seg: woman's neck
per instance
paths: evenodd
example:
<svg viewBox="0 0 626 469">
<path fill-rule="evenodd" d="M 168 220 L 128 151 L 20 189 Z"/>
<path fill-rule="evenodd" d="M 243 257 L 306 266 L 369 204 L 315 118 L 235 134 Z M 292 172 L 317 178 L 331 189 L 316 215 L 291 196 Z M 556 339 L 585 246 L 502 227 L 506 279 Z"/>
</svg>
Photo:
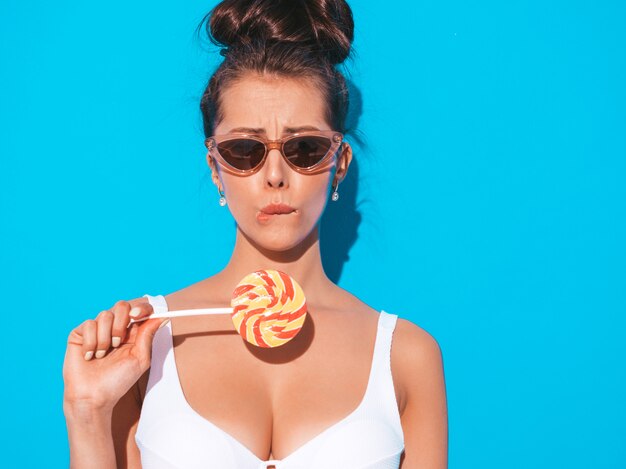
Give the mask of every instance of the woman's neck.
<svg viewBox="0 0 626 469">
<path fill-rule="evenodd" d="M 275 251 L 267 250 L 261 247 L 248 237 L 237 227 L 235 246 L 229 262 L 218 275 L 221 282 L 234 286 L 246 275 L 256 270 L 263 269 L 273 269 L 283 271 L 295 279 L 305 292 L 320 292 L 333 285 L 326 275 L 323 268 L 321 258 L 318 225 L 309 234 L 301 243 L 291 249 L 283 251 Z"/>
</svg>

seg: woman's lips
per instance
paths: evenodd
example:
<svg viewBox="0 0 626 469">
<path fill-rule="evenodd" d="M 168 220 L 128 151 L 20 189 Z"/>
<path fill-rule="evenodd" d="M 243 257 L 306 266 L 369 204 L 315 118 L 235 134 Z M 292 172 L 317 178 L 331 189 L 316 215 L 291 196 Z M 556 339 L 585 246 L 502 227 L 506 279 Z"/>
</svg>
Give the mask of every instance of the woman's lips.
<svg viewBox="0 0 626 469">
<path fill-rule="evenodd" d="M 295 212 L 294 208 L 288 205 L 284 204 L 269 204 L 261 209 L 257 216 L 257 220 L 261 222 L 266 222 L 274 218 L 291 214 Z"/>
<path fill-rule="evenodd" d="M 268 214 L 287 214 L 296 210 L 287 204 L 280 203 L 278 204 L 269 204 L 262 208 L 261 212 Z"/>
</svg>

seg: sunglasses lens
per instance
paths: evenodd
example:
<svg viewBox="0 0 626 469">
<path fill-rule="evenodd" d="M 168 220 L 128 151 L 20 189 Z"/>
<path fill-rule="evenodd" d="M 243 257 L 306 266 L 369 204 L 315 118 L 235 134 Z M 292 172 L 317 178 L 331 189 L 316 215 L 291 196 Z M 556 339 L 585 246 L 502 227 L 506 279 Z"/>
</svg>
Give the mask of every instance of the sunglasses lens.
<svg viewBox="0 0 626 469">
<path fill-rule="evenodd" d="M 265 152 L 265 145 L 261 142 L 251 139 L 242 138 L 229 140 L 219 143 L 217 147 L 220 154 L 227 163 L 238 170 L 249 170 L 254 168 L 260 163 L 264 156 Z"/>
<path fill-rule="evenodd" d="M 308 168 L 320 162 L 328 153 L 332 145 L 330 138 L 322 136 L 303 136 L 290 139 L 284 143 L 283 150 L 286 157 L 296 166 L 302 168 Z"/>
</svg>

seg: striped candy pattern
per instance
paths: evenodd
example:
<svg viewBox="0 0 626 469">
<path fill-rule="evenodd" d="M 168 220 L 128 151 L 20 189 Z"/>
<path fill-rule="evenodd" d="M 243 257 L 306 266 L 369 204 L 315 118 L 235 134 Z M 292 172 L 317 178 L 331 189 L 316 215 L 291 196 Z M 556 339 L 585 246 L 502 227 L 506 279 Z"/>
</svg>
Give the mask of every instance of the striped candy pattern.
<svg viewBox="0 0 626 469">
<path fill-rule="evenodd" d="M 243 338 L 250 343 L 257 346 L 267 348 L 280 346 L 292 339 L 300 330 L 306 318 L 307 308 L 303 291 L 296 281 L 287 274 L 276 270 L 258 270 L 248 275 L 242 279 L 233 292 L 231 303 L 233 309 L 232 319 L 236 329 Z"/>
</svg>

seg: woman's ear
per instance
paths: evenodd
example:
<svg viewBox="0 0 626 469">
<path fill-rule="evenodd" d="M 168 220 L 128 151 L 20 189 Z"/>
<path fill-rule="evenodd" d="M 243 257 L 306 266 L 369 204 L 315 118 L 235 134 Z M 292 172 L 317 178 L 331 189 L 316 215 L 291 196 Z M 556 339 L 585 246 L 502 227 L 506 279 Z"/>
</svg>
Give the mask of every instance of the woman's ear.
<svg viewBox="0 0 626 469">
<path fill-rule="evenodd" d="M 218 170 L 215 163 L 214 159 L 211 157 L 209 152 L 208 151 L 206 157 L 208 166 L 210 167 L 211 173 L 212 182 L 217 186 L 218 190 L 218 191 L 223 192 L 223 188 L 220 181 L 219 176 Z"/>
<path fill-rule="evenodd" d="M 351 162 L 352 158 L 352 149 L 348 142 L 342 142 L 341 152 L 338 159 L 338 163 L 333 185 L 340 183 L 344 179 L 347 174 L 348 168 Z"/>
</svg>

